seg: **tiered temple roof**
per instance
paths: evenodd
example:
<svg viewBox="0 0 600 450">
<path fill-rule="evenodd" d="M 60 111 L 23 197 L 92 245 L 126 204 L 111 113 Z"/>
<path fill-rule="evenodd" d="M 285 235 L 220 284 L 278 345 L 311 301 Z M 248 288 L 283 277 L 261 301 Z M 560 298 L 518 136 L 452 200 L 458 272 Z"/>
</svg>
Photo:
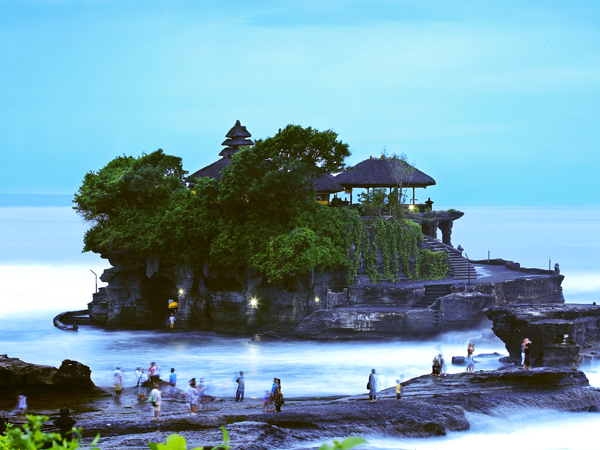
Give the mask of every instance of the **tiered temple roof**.
<svg viewBox="0 0 600 450">
<path fill-rule="evenodd" d="M 205 178 L 203 177 L 213 178 L 217 180 L 221 180 L 221 171 L 231 163 L 231 156 L 241 149 L 241 147 L 254 145 L 253 141 L 248 139 L 252 135 L 247 131 L 246 127 L 241 125 L 238 119 L 235 124 L 226 135 L 227 139 L 221 144 L 226 147 L 218 154 L 223 157 L 219 160 L 199 170 L 190 176 L 197 178 Z"/>
</svg>

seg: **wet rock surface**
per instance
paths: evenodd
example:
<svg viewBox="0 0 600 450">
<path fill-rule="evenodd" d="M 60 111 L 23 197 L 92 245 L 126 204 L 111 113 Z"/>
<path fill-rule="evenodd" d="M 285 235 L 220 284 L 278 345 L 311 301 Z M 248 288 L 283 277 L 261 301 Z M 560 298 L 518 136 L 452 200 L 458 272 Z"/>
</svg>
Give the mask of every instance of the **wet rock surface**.
<svg viewBox="0 0 600 450">
<path fill-rule="evenodd" d="M 563 304 L 544 305 L 518 305 L 494 307 L 488 310 L 486 314 L 493 322 L 493 331 L 505 344 L 511 358 L 514 362 L 521 362 L 521 344 L 524 338 L 528 337 L 532 341 L 531 350 L 531 361 L 534 366 L 570 367 L 574 364 L 578 366 L 585 359 L 591 359 L 600 352 L 600 306 L 595 305 Z"/>
<path fill-rule="evenodd" d="M 91 370 L 86 366 L 76 361 L 68 360 L 64 360 L 59 369 L 51 366 L 33 364 L 22 361 L 17 358 L 11 358 L 4 355 L 0 357 L 0 389 L 5 390 L 15 390 L 20 388 L 47 387 L 89 390 L 94 388 L 95 386 L 91 380 Z"/>
<path fill-rule="evenodd" d="M 159 421 L 151 420 L 152 413 L 149 404 L 137 400 L 134 388 L 126 388 L 119 399 L 102 396 L 84 400 L 74 408 L 77 425 L 83 427 L 85 439 L 89 441 L 99 432 L 101 436 L 100 448 L 147 448 L 147 442 L 164 442 L 169 434 L 176 433 L 187 437 L 189 449 L 203 444 L 207 449 L 221 442 L 220 426 L 225 426 L 231 439 L 232 448 L 262 450 L 316 442 L 324 442 L 340 436 L 378 433 L 389 436 L 428 437 L 469 429 L 468 412 L 487 414 L 509 413 L 519 408 L 541 408 L 560 411 L 592 411 L 600 407 L 600 390 L 590 387 L 584 373 L 578 371 L 550 368 L 527 371 L 517 369 L 455 374 L 442 377 L 426 375 L 403 382 L 402 402 L 396 402 L 395 387 L 379 391 L 377 403 L 369 403 L 367 394 L 343 397 L 317 398 L 288 398 L 281 413 L 263 411 L 262 403 L 257 399 L 247 399 L 242 403 L 236 403 L 229 399 L 222 399 L 211 403 L 207 411 L 199 411 L 197 416 L 190 416 L 186 411 L 184 400 L 179 396 L 173 401 L 165 394 Z"/>
</svg>

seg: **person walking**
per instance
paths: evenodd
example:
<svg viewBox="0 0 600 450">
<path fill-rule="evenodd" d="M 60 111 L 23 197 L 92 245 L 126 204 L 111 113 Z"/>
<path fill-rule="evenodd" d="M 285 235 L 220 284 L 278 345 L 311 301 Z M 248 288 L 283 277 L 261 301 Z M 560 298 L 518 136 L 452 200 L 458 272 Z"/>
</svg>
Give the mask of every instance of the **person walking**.
<svg viewBox="0 0 600 450">
<path fill-rule="evenodd" d="M 377 385 L 376 374 L 376 370 L 372 369 L 367 386 L 369 390 L 369 401 L 372 402 L 376 402 Z"/>
<path fill-rule="evenodd" d="M 142 401 L 146 399 L 147 391 L 146 384 L 148 380 L 148 376 L 146 374 L 144 369 L 141 369 L 137 389 L 138 400 Z"/>
<path fill-rule="evenodd" d="M 527 370 L 531 369 L 531 360 L 530 362 L 531 345 L 532 343 L 527 337 L 524 348 L 525 357 L 524 355 L 524 362 L 523 369 Z"/>
<path fill-rule="evenodd" d="M 274 400 L 276 409 L 276 412 L 281 412 L 281 406 L 285 403 L 281 388 L 281 380 L 277 378 L 277 386 L 275 390 Z"/>
<path fill-rule="evenodd" d="M 120 366 L 117 366 L 115 371 L 113 372 L 113 376 L 115 388 L 116 397 L 117 399 L 120 397 L 122 390 L 123 376 L 121 371 L 120 370 Z"/>
<path fill-rule="evenodd" d="M 245 384 L 245 379 L 242 371 L 239 371 L 239 376 L 236 380 L 237 384 L 238 382 L 238 387 L 236 393 L 236 397 L 235 401 L 237 402 L 239 399 L 240 403 L 244 398 Z"/>
<path fill-rule="evenodd" d="M 193 377 L 189 382 L 184 391 L 185 398 L 188 411 L 190 415 L 196 415 L 197 411 L 198 403 L 198 393 L 196 385 L 196 381 Z"/>
<path fill-rule="evenodd" d="M 155 383 L 150 395 L 150 399 L 152 404 L 154 417 L 153 416 L 153 420 L 158 420 L 158 416 L 161 408 L 162 401 L 161 392 L 158 387 L 158 384 Z"/>
</svg>

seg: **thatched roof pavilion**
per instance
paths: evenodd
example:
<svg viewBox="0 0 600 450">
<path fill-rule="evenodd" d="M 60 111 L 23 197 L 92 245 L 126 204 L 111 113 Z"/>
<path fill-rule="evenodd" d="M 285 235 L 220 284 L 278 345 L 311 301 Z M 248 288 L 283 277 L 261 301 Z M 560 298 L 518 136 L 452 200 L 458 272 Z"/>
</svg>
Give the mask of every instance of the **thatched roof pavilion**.
<svg viewBox="0 0 600 450">
<path fill-rule="evenodd" d="M 221 180 L 221 171 L 231 163 L 231 156 L 241 149 L 239 147 L 254 145 L 253 141 L 247 138 L 251 137 L 251 134 L 247 131 L 246 127 L 241 125 L 238 119 L 235 124 L 226 135 L 228 139 L 223 142 L 222 145 L 227 146 L 218 154 L 223 157 L 223 158 L 199 170 L 190 176 L 197 178 L 197 179 L 206 177 L 213 178 L 217 180 Z"/>
<path fill-rule="evenodd" d="M 330 200 L 330 194 L 336 193 L 344 190 L 344 187 L 339 184 L 331 174 L 325 173 L 317 179 L 312 180 L 312 186 L 316 191 L 317 201 L 323 204 L 328 204 Z"/>
<path fill-rule="evenodd" d="M 412 166 L 405 161 L 396 157 L 387 158 L 383 156 L 380 158 L 370 158 L 359 163 L 336 176 L 335 180 L 349 192 L 353 188 L 413 188 L 413 204 L 415 199 L 414 188 L 423 188 L 437 184 L 433 178 Z"/>
</svg>

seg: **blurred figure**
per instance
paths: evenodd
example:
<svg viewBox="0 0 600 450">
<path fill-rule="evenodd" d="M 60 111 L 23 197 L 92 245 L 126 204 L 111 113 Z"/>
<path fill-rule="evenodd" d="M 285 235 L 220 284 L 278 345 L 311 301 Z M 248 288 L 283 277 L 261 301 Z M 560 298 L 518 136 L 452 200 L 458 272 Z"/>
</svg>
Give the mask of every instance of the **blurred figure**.
<svg viewBox="0 0 600 450">
<path fill-rule="evenodd" d="M 474 367 L 474 360 L 472 355 L 469 355 L 467 359 L 467 364 L 466 371 L 470 373 L 473 373 Z"/>
<path fill-rule="evenodd" d="M 235 401 L 237 402 L 239 399 L 240 403 L 244 398 L 245 384 L 245 379 L 241 370 L 239 373 L 239 377 L 237 377 L 236 382 L 238 383 L 238 387 L 236 393 L 236 397 Z"/>
<path fill-rule="evenodd" d="M 467 351 L 468 355 L 466 356 L 473 356 L 475 349 L 474 343 L 470 342 L 469 341 Z"/>
<path fill-rule="evenodd" d="M 189 382 L 184 391 L 184 393 L 189 414 L 192 415 L 196 415 L 197 411 L 198 403 L 198 391 L 196 386 L 196 382 L 195 378 L 191 378 Z"/>
<path fill-rule="evenodd" d="M 399 379 L 397 379 L 396 382 L 396 401 L 399 402 L 401 401 L 401 383 Z"/>
<path fill-rule="evenodd" d="M 148 380 L 148 376 L 146 374 L 144 369 L 141 369 L 140 374 L 138 381 L 137 393 L 139 401 L 147 399 L 146 398 L 147 392 L 147 389 L 145 385 Z"/>
<path fill-rule="evenodd" d="M 369 377 L 368 386 L 367 386 L 369 390 L 369 401 L 372 402 L 376 402 L 377 384 L 376 376 L 376 372 L 373 368 Z"/>
<path fill-rule="evenodd" d="M 18 395 L 17 398 L 17 403 L 15 407 L 9 414 L 10 415 L 17 415 L 18 413 L 20 420 L 25 420 L 25 414 L 28 407 L 27 402 L 27 397 L 24 395 Z"/>
<path fill-rule="evenodd" d="M 524 351 L 525 355 L 524 356 L 524 360 L 523 369 L 527 369 L 527 370 L 531 369 L 530 352 L 532 342 L 527 338 L 525 338 L 524 343 Z"/>
<path fill-rule="evenodd" d="M 266 390 L 264 395 L 263 398 L 263 410 L 264 412 L 268 412 L 269 410 L 269 405 L 271 397 L 270 391 Z"/>
<path fill-rule="evenodd" d="M 139 387 L 140 383 L 140 379 L 141 375 L 142 372 L 141 367 L 137 367 L 135 372 L 134 373 L 134 374 L 136 378 L 136 387 Z"/>
<path fill-rule="evenodd" d="M 113 373 L 116 397 L 119 398 L 121 394 L 122 390 L 123 376 L 120 370 L 120 366 L 117 366 L 115 371 Z"/>
<path fill-rule="evenodd" d="M 148 370 L 148 375 L 153 384 L 154 383 L 158 380 L 156 379 L 157 367 L 155 363 L 156 362 L 151 362 L 151 364 Z"/>
<path fill-rule="evenodd" d="M 438 359 L 440 362 L 441 372 L 441 376 L 445 376 L 447 372 L 447 366 L 441 353 L 438 354 Z"/>
<path fill-rule="evenodd" d="M 170 331 L 173 331 L 175 322 L 176 319 L 174 314 L 172 312 L 169 318 L 169 325 Z"/>
</svg>

